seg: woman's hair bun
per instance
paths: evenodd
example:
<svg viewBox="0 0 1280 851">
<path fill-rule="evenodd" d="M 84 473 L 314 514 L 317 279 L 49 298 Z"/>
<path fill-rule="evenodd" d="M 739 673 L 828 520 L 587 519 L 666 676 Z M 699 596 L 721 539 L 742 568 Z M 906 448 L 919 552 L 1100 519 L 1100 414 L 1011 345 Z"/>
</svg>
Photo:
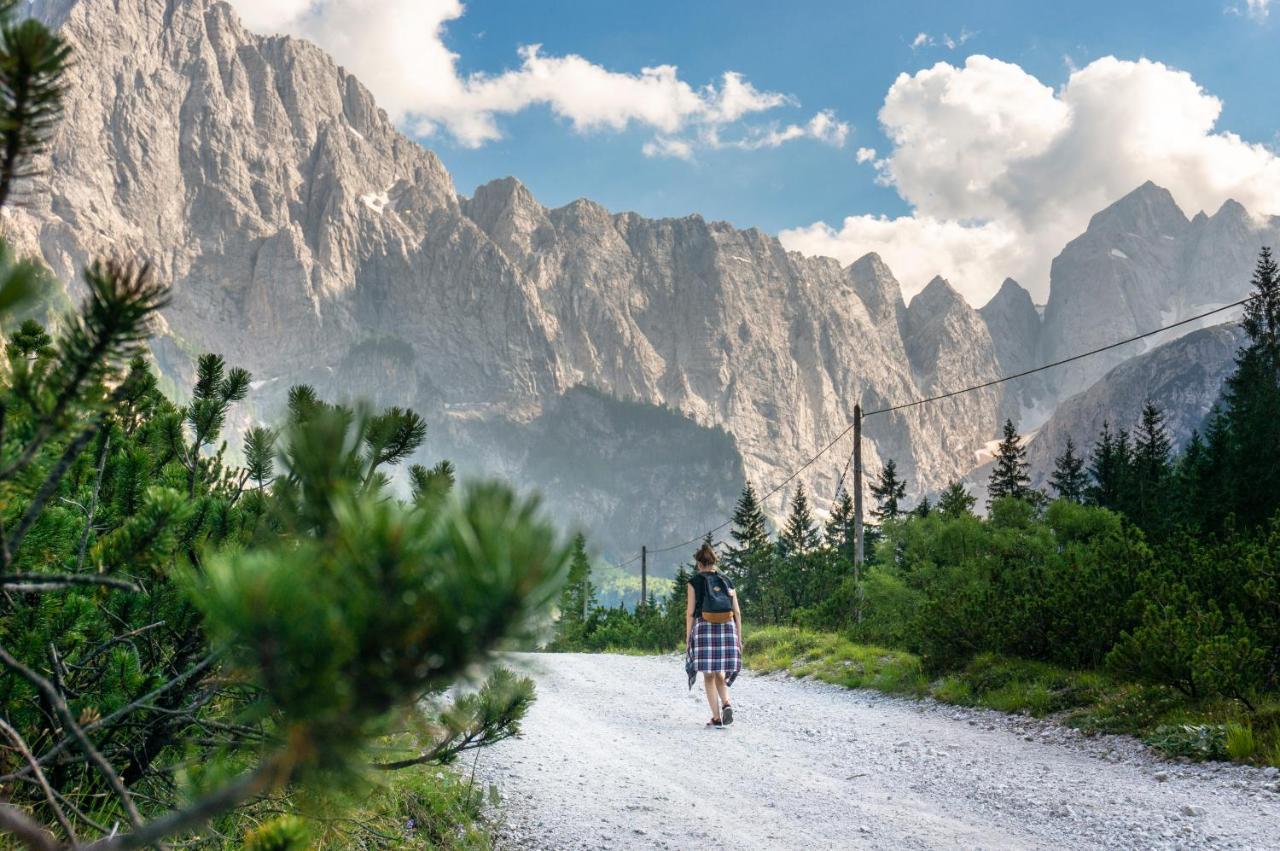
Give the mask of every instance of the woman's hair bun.
<svg viewBox="0 0 1280 851">
<path fill-rule="evenodd" d="M 699 564 L 705 566 L 711 566 L 716 564 L 718 560 L 717 554 L 711 545 L 704 543 L 695 555 L 695 561 Z"/>
</svg>

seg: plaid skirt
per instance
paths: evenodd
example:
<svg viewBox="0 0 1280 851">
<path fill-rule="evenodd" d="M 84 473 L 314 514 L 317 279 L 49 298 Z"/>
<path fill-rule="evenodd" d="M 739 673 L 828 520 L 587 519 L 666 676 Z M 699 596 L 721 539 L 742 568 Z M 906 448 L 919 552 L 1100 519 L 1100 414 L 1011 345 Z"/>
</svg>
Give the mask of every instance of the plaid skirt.
<svg viewBox="0 0 1280 851">
<path fill-rule="evenodd" d="M 688 651 L 688 658 L 694 671 L 731 674 L 736 675 L 741 669 L 741 658 L 738 645 L 738 636 L 736 624 L 732 620 L 722 624 L 714 624 L 699 618 L 695 620 Z"/>
</svg>

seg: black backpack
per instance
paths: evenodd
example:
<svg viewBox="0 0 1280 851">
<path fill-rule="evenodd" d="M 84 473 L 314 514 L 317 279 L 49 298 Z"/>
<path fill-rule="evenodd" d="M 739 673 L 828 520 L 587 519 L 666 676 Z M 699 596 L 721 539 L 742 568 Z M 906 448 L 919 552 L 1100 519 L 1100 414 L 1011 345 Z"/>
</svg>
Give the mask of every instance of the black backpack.
<svg viewBox="0 0 1280 851">
<path fill-rule="evenodd" d="M 725 578 L 717 572 L 699 573 L 703 590 L 701 612 L 704 620 L 719 623 L 726 622 L 732 618 L 733 604 L 733 599 L 730 593 L 731 587 Z"/>
</svg>

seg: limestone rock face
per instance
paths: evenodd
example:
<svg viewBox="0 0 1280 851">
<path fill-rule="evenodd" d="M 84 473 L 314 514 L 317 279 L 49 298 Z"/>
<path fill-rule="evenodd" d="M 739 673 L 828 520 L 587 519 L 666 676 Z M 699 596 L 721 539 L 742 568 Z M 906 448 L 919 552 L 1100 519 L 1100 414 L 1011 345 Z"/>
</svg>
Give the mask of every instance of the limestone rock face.
<svg viewBox="0 0 1280 851">
<path fill-rule="evenodd" d="M 1007 278 L 996 294 L 979 312 L 992 340 L 1001 376 L 1016 375 L 1040 366 L 1039 349 L 1041 318 L 1028 291 L 1011 278 Z M 1038 426 L 1037 411 L 1042 409 L 1050 392 L 1043 373 L 1017 379 L 1002 386 L 1002 417 L 1011 419 L 1025 430 Z"/>
<path fill-rule="evenodd" d="M 1189 221 L 1166 190 L 1148 182 L 1092 218 L 1086 233 L 1069 243 L 1052 264 L 1050 297 L 1046 308 L 1041 343 L 1042 359 L 1050 362 L 1168 325 L 1245 297 L 1258 250 L 1280 239 L 1280 218 L 1258 223 L 1237 202 L 1229 201 L 1211 217 L 1201 212 Z M 1089 387 L 1117 364 L 1197 328 L 1219 324 L 1233 315 L 1219 314 L 1202 322 L 1188 324 L 1166 334 L 1061 367 L 1046 376 L 1056 396 L 1062 400 Z"/>
<path fill-rule="evenodd" d="M 874 255 L 843 268 L 835 261 L 789 253 L 772 236 L 694 217 L 654 221 L 580 200 L 558 209 L 545 209 L 517 179 L 497 180 L 462 198 L 436 155 L 399 133 L 365 88 L 309 42 L 247 33 L 229 6 L 215 0 L 39 0 L 34 12 L 62 29 L 80 55 L 66 117 L 52 147 L 48 193 L 10 222 L 67 282 L 93 254 L 115 250 L 140 251 L 174 284 L 174 300 L 164 317 L 176 351 L 217 351 L 255 373 L 257 413 L 266 419 L 292 383 L 308 380 L 324 393 L 415 405 L 436 427 L 432 452 L 466 451 L 455 459 L 465 471 L 521 474 L 537 465 L 510 463 L 522 430 L 497 426 L 545 423 L 564 395 L 580 384 L 621 400 L 668 407 L 701 426 L 729 432 L 748 478 L 767 489 L 846 429 L 858 400 L 868 409 L 896 404 L 995 369 L 991 341 L 979 316 L 945 285 L 939 305 L 907 311 L 892 272 Z M 869 467 L 892 455 L 917 491 L 965 472 L 976 448 L 992 436 L 999 397 L 991 392 L 869 421 Z M 850 450 L 847 440 L 804 475 L 822 507 Z M 620 479 L 618 499 L 644 485 Z"/>
<path fill-rule="evenodd" d="M 1200 329 L 1120 364 L 1087 390 L 1064 401 L 1028 444 L 1028 457 L 1034 484 L 1044 484 L 1053 470 L 1055 458 L 1061 453 L 1068 437 L 1073 439 L 1079 452 L 1087 454 L 1095 442 L 1105 420 L 1114 431 L 1135 429 L 1146 401 L 1151 400 L 1166 413 L 1166 425 L 1176 452 L 1182 448 L 1194 430 L 1201 429 L 1213 405 L 1220 400 L 1223 383 L 1233 370 L 1235 353 L 1247 342 L 1243 331 L 1236 323 Z"/>
<path fill-rule="evenodd" d="M 548 210 L 515 178 L 498 179 L 463 198 L 436 155 L 400 133 L 364 87 L 310 42 L 251 34 L 221 0 L 36 0 L 33 12 L 60 28 L 79 54 L 66 114 L 49 153 L 47 186 L 29 207 L 8 214 L 3 227 L 17 244 L 40 254 L 74 294 L 79 267 L 101 252 L 138 252 L 150 258 L 175 290 L 155 352 L 160 366 L 181 382 L 191 352 L 216 351 L 254 372 L 253 416 L 269 420 L 291 384 L 307 381 L 329 396 L 414 406 L 433 426 L 429 453 L 450 455 L 464 473 L 506 474 L 524 486 L 556 490 L 554 504 L 575 522 L 608 526 L 610 547 L 659 543 L 731 498 L 741 475 L 766 491 L 843 433 L 858 402 L 871 412 L 989 380 L 1039 359 L 1061 356 L 1243 294 L 1255 248 L 1268 238 L 1237 204 L 1188 222 L 1165 191 L 1148 184 L 1099 215 L 1054 263 L 1052 294 L 1043 325 L 1025 292 L 1010 281 L 980 314 L 939 278 L 905 306 L 898 282 L 880 258 L 871 254 L 849 265 L 787 252 L 774 237 L 693 216 L 658 220 L 608 210 L 586 199 Z M 872 416 L 865 423 L 869 475 L 891 456 L 917 495 L 968 473 L 1003 418 L 1089 385 L 1118 360 L 1081 365 L 1050 384 L 991 389 Z M 687 427 L 725 431 L 736 455 L 716 476 L 692 467 L 678 499 L 665 502 Z M 633 430 L 636 417 L 614 403 L 666 407 L 678 416 L 645 451 L 663 471 L 640 476 L 635 455 L 598 436 L 618 422 Z M 530 446 L 557 447 L 556 432 L 581 435 L 582 476 L 553 472 L 530 455 Z M 801 476 L 823 510 L 851 448 L 847 437 Z M 624 459 L 616 481 L 593 473 L 612 459 Z M 780 513 L 790 489 L 767 506 Z"/>
</svg>

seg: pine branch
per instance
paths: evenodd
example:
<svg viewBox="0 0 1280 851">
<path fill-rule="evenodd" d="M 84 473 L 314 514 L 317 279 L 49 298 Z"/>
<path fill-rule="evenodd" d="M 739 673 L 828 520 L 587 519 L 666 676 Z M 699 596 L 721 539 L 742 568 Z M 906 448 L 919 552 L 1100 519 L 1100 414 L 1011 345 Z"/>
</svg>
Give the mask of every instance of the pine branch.
<svg viewBox="0 0 1280 851">
<path fill-rule="evenodd" d="M 95 481 L 89 507 L 86 512 L 86 520 L 77 548 L 77 559 L 74 570 L 78 572 L 83 569 L 89 540 L 98 506 L 110 441 L 110 432 L 102 440 L 99 448 Z"/>
<path fill-rule="evenodd" d="M 32 159 L 43 150 L 62 113 L 66 86 L 64 77 L 72 51 L 65 41 L 34 18 L 16 22 L 6 21 L 0 24 L 0 207 L 7 203 L 18 181 L 39 174 L 31 165 Z"/>
<path fill-rule="evenodd" d="M 131 833 L 99 840 L 84 847 L 85 851 L 129 851 L 154 845 L 164 838 L 202 825 L 222 813 L 285 782 L 292 772 L 289 767 L 291 758 L 287 751 L 277 755 L 218 790 L 203 797 L 182 808 L 171 811 L 164 816 L 138 827 Z"/>
<path fill-rule="evenodd" d="M 59 460 L 46 477 L 12 534 L 5 539 L 3 556 L 5 560 L 0 564 L 0 568 L 6 568 L 12 559 L 16 558 L 24 538 L 39 517 L 48 501 L 52 498 L 63 478 L 76 459 L 101 428 L 107 415 L 104 411 L 95 421 L 68 444 Z M 121 393 L 118 389 L 113 398 Z"/>
<path fill-rule="evenodd" d="M 129 581 L 106 576 L 90 574 L 57 574 L 22 573 L 0 575 L 0 587 L 19 592 L 34 593 L 64 589 L 77 586 L 99 585 L 139 593 L 143 590 L 138 584 Z"/>
<path fill-rule="evenodd" d="M 59 851 L 59 844 L 46 828 L 12 805 L 0 803 L 0 832 L 11 834 L 32 851 Z"/>
<path fill-rule="evenodd" d="M 92 733 L 99 729 L 112 726 L 121 719 L 150 703 L 151 701 L 202 672 L 216 660 L 215 654 L 209 654 L 191 668 L 115 712 L 84 727 L 84 733 Z M 39 765 L 46 765 L 63 752 L 74 742 L 74 738 L 69 735 L 36 760 Z M 0 782 L 7 782 L 29 774 L 29 770 L 23 769 L 0 778 Z"/>
<path fill-rule="evenodd" d="M 0 645 L 0 661 L 32 684 L 52 707 L 65 727 L 72 735 L 88 759 L 104 777 L 122 803 L 131 824 L 137 827 L 142 824 L 142 820 L 129 792 L 124 786 L 115 770 L 93 745 L 70 711 L 61 693 L 46 679 L 8 653 L 7 649 Z"/>
<path fill-rule="evenodd" d="M 114 361 L 130 356 L 137 350 L 145 336 L 148 318 L 168 303 L 168 289 L 156 281 L 150 264 L 137 264 L 121 260 L 94 263 L 83 275 L 90 294 L 78 311 L 67 316 L 69 329 L 59 342 L 57 356 L 60 364 L 51 379 L 58 391 L 49 410 L 43 413 L 35 433 L 16 460 L 0 469 L 0 481 L 11 479 L 34 459 L 43 446 L 62 426 L 63 417 L 92 378 L 107 378 Z M 132 390 L 130 381 L 125 380 L 107 402 L 111 405 L 119 404 Z"/>
<path fill-rule="evenodd" d="M 39 767 L 29 748 L 17 730 L 7 723 L 4 719 L 0 719 L 0 731 L 5 733 L 33 771 L 34 775 L 59 823 L 72 843 L 76 843 L 77 839 L 74 829 L 60 805 L 43 772 Z"/>
</svg>

